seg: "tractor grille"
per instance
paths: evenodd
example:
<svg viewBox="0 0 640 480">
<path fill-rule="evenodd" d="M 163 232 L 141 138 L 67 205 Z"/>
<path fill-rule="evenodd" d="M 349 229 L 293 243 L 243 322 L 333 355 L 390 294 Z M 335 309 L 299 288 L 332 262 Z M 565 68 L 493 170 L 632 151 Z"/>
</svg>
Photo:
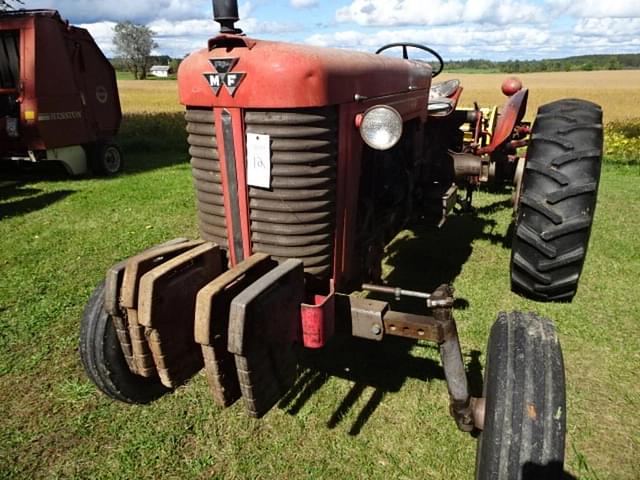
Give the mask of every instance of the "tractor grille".
<svg viewBox="0 0 640 480">
<path fill-rule="evenodd" d="M 251 187 L 249 191 L 252 240 L 254 251 L 268 253 L 277 259 L 296 258 L 303 260 L 307 273 L 321 279 L 330 276 L 332 269 L 335 214 L 335 194 L 337 159 L 337 111 L 333 108 L 320 109 L 302 109 L 291 111 L 247 111 L 245 115 L 246 133 L 270 134 L 272 154 L 272 190 Z"/>
<path fill-rule="evenodd" d="M 188 109 L 186 115 L 189 149 L 191 160 L 192 171 L 197 203 L 199 225 L 202 238 L 216 243 L 227 250 L 228 246 L 220 167 L 215 130 L 213 111 L 201 109 Z"/>
<path fill-rule="evenodd" d="M 249 187 L 252 251 L 267 253 L 279 261 L 296 257 L 304 262 L 306 273 L 320 279 L 329 278 L 332 272 L 335 222 L 335 196 L 338 137 L 338 121 L 336 108 L 306 109 L 261 111 L 249 110 L 245 112 L 246 133 L 266 134 L 271 136 L 272 172 L 271 190 Z M 212 111 L 189 109 L 187 115 L 191 162 L 198 203 L 200 229 L 203 237 L 228 249 L 219 162 Z"/>
</svg>

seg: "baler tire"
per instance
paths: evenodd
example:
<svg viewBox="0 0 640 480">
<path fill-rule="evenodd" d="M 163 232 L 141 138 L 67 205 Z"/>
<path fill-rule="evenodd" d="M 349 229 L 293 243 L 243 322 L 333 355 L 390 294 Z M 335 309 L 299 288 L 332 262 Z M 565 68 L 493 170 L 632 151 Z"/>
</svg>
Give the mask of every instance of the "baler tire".
<svg viewBox="0 0 640 480">
<path fill-rule="evenodd" d="M 123 154 L 119 147 L 116 143 L 108 141 L 99 141 L 89 147 L 89 162 L 92 171 L 101 176 L 114 176 L 121 172 L 124 165 Z"/>
<path fill-rule="evenodd" d="M 81 321 L 79 349 L 81 362 L 90 380 L 105 394 L 113 399 L 132 404 L 145 404 L 155 400 L 171 390 L 160 383 L 159 378 L 146 378 L 136 375 L 130 371 L 123 354 L 111 318 L 104 309 L 104 293 L 105 285 L 104 280 L 96 287 L 85 308 Z"/>
<path fill-rule="evenodd" d="M 502 312 L 491 329 L 486 356 L 484 393 L 485 403 L 484 427 L 479 437 L 476 466 L 476 480 L 511 480 L 544 479 L 551 480 L 563 478 L 566 422 L 565 380 L 562 353 L 553 322 L 530 313 L 513 312 L 509 314 Z"/>
<path fill-rule="evenodd" d="M 519 198 L 514 233 L 510 266 L 512 291 L 531 299 L 541 301 L 571 301 L 576 294 L 586 255 L 595 209 L 601 168 L 603 143 L 602 110 L 591 102 L 570 99 L 559 101 L 540 107 L 533 127 L 522 184 L 522 192 Z"/>
</svg>

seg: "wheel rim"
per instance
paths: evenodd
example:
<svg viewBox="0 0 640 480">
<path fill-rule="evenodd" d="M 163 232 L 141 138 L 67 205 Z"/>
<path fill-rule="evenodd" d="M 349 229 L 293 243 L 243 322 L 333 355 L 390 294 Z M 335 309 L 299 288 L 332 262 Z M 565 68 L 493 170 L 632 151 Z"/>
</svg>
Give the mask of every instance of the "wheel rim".
<svg viewBox="0 0 640 480">
<path fill-rule="evenodd" d="M 103 158 L 105 170 L 109 173 L 116 173 L 119 171 L 121 164 L 121 155 L 117 148 L 113 147 L 109 147 L 105 150 Z"/>
</svg>

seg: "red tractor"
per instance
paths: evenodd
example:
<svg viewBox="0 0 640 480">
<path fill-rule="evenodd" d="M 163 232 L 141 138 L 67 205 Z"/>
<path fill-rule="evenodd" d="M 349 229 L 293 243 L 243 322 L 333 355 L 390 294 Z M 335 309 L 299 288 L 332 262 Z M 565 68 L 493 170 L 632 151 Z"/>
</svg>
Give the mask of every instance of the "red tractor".
<svg viewBox="0 0 640 480">
<path fill-rule="evenodd" d="M 110 398 L 144 404 L 179 386 L 204 367 L 213 397 L 221 407 L 242 399 L 249 416 L 262 417 L 295 384 L 299 348 L 320 349 L 341 332 L 378 342 L 391 335 L 438 343 L 450 397 L 450 412 L 461 431 L 479 433 L 477 479 L 562 478 L 566 411 L 563 360 L 553 322 L 530 313 L 501 313 L 489 334 L 483 398 L 471 398 L 453 314 L 453 289 L 446 284 L 427 294 L 382 284 L 380 266 L 385 245 L 406 226 L 425 221 L 442 227 L 456 208 L 471 209 L 471 192 L 484 185 L 513 185 L 516 212 L 511 267 L 512 289 L 540 301 L 570 301 L 576 292 L 592 224 L 602 153 L 602 112 L 599 106 L 580 100 L 563 100 L 541 107 L 532 128 L 524 120 L 528 92 L 513 78 L 501 86 L 508 99 L 502 109 L 458 109 L 462 88 L 458 81 L 432 83 L 445 64 L 435 51 L 417 44 L 392 44 L 379 49 L 402 48 L 402 58 L 258 40 L 246 36 L 233 25 L 238 19 L 236 1 L 214 1 L 215 18 L 221 25 L 220 33 L 182 63 L 179 73 L 180 98 L 185 107 L 201 240 L 178 239 L 152 248 L 112 267 L 86 307 L 81 330 L 81 358 L 89 376 Z M 349 294 L 362 290 L 423 299 L 424 315 L 391 311 L 389 303 Z M 408 48 L 424 49 L 436 58 L 437 66 L 409 59 Z"/>
</svg>

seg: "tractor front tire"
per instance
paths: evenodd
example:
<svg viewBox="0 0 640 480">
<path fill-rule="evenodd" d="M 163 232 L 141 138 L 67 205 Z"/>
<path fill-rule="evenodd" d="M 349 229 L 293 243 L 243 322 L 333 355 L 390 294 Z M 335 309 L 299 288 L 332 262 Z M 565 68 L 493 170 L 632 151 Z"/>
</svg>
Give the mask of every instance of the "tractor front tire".
<svg viewBox="0 0 640 480">
<path fill-rule="evenodd" d="M 117 144 L 111 141 L 99 141 L 89 146 L 88 152 L 90 168 L 95 174 L 103 176 L 114 176 L 121 172 L 124 165 L 123 154 Z"/>
<path fill-rule="evenodd" d="M 590 102 L 569 99 L 559 101 L 540 107 L 534 124 L 526 161 L 521 193 L 518 203 L 511 257 L 511 289 L 535 301 L 571 301 L 576 293 L 586 254 L 594 215 L 601 168 L 603 143 L 602 112 L 600 107 Z"/>
<path fill-rule="evenodd" d="M 101 282 L 93 292 L 84 311 L 81 323 L 79 352 L 82 364 L 90 380 L 104 393 L 113 399 L 127 403 L 140 404 L 148 403 L 170 391 L 160 382 L 159 378 L 146 378 L 133 374 L 126 363 L 111 317 L 107 314 L 104 308 L 104 295 L 105 283 Z"/>
<path fill-rule="evenodd" d="M 485 405 L 484 428 L 479 438 L 477 454 L 476 480 L 529 480 L 538 479 L 553 480 L 563 478 L 566 418 L 564 367 L 560 345 L 552 321 L 529 313 L 514 312 L 507 314 L 502 312 L 491 329 L 486 358 L 484 391 Z"/>
</svg>

